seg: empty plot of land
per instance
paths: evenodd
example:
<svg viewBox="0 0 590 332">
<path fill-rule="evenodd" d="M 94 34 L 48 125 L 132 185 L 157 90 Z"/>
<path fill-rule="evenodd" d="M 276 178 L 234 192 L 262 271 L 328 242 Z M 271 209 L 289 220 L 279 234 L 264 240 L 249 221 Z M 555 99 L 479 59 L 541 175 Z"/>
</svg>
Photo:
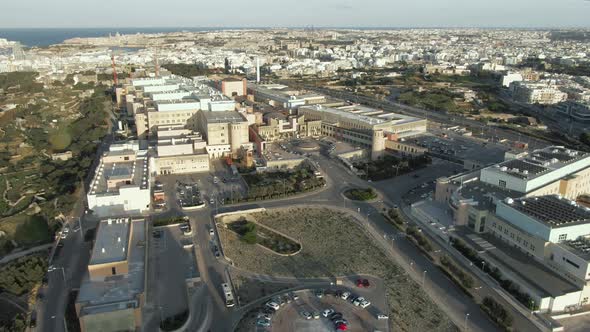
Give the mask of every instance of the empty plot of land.
<svg viewBox="0 0 590 332">
<path fill-rule="evenodd" d="M 338 211 L 318 208 L 300 209 L 273 210 L 249 215 L 260 223 L 298 240 L 302 245 L 302 251 L 292 256 L 280 256 L 258 245 L 251 245 L 239 240 L 238 236 L 232 231 L 220 227 L 220 235 L 225 255 L 233 261 L 236 266 L 256 273 L 303 278 L 318 277 L 331 277 L 360 274 L 371 274 L 384 280 L 389 307 L 390 325 L 397 331 L 451 331 L 456 329 L 452 323 L 427 296 L 418 285 L 406 276 L 400 267 L 391 262 L 355 222 L 348 215 Z"/>
</svg>

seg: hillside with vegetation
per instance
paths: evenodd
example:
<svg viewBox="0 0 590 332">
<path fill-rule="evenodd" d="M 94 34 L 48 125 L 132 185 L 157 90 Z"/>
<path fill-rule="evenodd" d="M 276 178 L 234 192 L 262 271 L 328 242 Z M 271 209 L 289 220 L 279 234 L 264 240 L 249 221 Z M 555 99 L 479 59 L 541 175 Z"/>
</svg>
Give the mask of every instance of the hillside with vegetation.
<svg viewBox="0 0 590 332">
<path fill-rule="evenodd" d="M 59 225 L 55 217 L 69 214 L 77 201 L 81 181 L 88 174 L 100 140 L 107 134 L 109 126 L 107 109 L 110 105 L 110 98 L 105 92 L 105 87 L 92 84 L 79 89 L 70 84 L 59 81 L 48 83 L 40 81 L 37 73 L 16 72 L 0 74 L 0 105 L 12 105 L 11 108 L 0 113 L 0 257 L 17 247 L 28 247 L 48 242 Z M 54 153 L 71 152 L 73 158 L 63 161 L 51 157 Z"/>
</svg>

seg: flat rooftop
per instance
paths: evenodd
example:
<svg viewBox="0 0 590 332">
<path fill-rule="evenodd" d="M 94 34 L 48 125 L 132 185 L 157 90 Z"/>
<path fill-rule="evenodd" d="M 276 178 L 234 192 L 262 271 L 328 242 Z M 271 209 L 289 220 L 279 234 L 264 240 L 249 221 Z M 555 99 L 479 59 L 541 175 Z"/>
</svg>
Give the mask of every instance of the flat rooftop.
<svg viewBox="0 0 590 332">
<path fill-rule="evenodd" d="M 239 113 L 235 111 L 202 111 L 203 115 L 207 120 L 208 123 L 224 123 L 247 122 L 247 120 Z"/>
<path fill-rule="evenodd" d="M 391 112 L 386 112 L 381 110 L 375 109 L 360 105 L 351 105 L 334 108 L 335 107 L 328 107 L 316 105 L 317 106 L 304 106 L 300 109 L 316 110 L 314 111 L 329 113 L 339 117 L 340 118 L 348 119 L 361 122 L 373 126 L 388 123 L 394 125 L 422 121 L 423 119 L 399 114 Z"/>
<path fill-rule="evenodd" d="M 576 162 L 590 157 L 590 153 L 568 149 L 561 146 L 551 146 L 543 149 L 539 149 L 522 158 L 509 160 L 487 168 L 487 170 L 492 170 L 509 174 L 515 177 L 522 179 L 530 180 L 553 171 L 560 169 Z M 587 165 L 590 166 L 590 158 Z M 580 169 L 575 169 L 574 172 Z"/>
<path fill-rule="evenodd" d="M 590 210 L 579 206 L 575 202 L 565 199 L 560 198 L 554 195 L 547 196 L 531 197 L 514 200 L 507 205 L 553 228 L 563 227 L 578 224 L 590 223 Z"/>
<path fill-rule="evenodd" d="M 143 189 L 147 189 L 148 185 L 148 160 L 144 157 L 139 157 L 134 161 L 114 163 L 101 163 L 99 166 L 98 173 L 91 185 L 91 194 L 103 194 L 107 193 L 116 194 L 121 186 L 137 186 Z M 108 188 L 108 180 L 128 179 L 129 177 L 131 179 L 130 183 L 123 183 L 115 188 Z"/>
<path fill-rule="evenodd" d="M 107 277 L 103 280 L 90 280 L 88 271 L 83 278 L 78 296 L 77 303 L 83 303 L 80 315 L 93 314 L 126 309 L 130 307 L 139 307 L 138 297 L 145 289 L 144 279 L 145 275 L 146 237 L 146 225 L 144 219 L 136 219 L 129 222 L 130 228 L 128 263 L 129 272 L 124 275 L 119 275 Z"/>
<path fill-rule="evenodd" d="M 524 195 L 523 193 L 494 186 L 478 180 L 474 180 L 464 184 L 459 191 L 460 199 L 472 199 L 478 202 L 478 206 L 490 210 L 494 209 L 494 200 L 491 199 L 503 200 L 509 198 L 520 197 Z"/>
<path fill-rule="evenodd" d="M 566 249 L 574 253 L 587 261 L 590 261 L 590 238 L 585 237 L 581 237 L 575 240 L 570 240 L 558 243 L 557 245 L 561 246 Z"/>
<path fill-rule="evenodd" d="M 126 260 L 129 240 L 130 218 L 118 218 L 110 219 L 100 221 L 89 265 L 93 265 L 116 262 Z"/>
</svg>

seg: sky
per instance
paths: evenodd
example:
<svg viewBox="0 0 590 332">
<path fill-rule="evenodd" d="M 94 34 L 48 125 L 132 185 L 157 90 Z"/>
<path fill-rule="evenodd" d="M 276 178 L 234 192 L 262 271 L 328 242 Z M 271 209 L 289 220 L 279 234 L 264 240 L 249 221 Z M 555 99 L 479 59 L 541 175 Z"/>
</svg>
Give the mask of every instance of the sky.
<svg viewBox="0 0 590 332">
<path fill-rule="evenodd" d="M 145 0 L 2 0 L 0 15 L 0 27 L 5 28 L 126 27 L 303 27 L 307 26 L 324 27 L 590 27 L 590 0 L 373 0 Z"/>
</svg>

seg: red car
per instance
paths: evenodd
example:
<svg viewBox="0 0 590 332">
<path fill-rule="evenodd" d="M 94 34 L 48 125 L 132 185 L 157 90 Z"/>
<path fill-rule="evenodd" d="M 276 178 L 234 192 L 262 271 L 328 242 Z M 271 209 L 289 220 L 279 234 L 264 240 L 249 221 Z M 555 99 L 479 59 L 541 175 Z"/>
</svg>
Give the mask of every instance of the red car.
<svg viewBox="0 0 590 332">
<path fill-rule="evenodd" d="M 357 279 L 356 283 L 357 287 L 363 288 L 367 288 L 370 287 L 370 282 L 366 279 Z"/>
<path fill-rule="evenodd" d="M 347 326 L 348 325 L 344 324 L 340 323 L 342 324 L 338 324 L 336 327 L 337 330 L 341 331 L 345 331 L 347 330 Z"/>
</svg>

